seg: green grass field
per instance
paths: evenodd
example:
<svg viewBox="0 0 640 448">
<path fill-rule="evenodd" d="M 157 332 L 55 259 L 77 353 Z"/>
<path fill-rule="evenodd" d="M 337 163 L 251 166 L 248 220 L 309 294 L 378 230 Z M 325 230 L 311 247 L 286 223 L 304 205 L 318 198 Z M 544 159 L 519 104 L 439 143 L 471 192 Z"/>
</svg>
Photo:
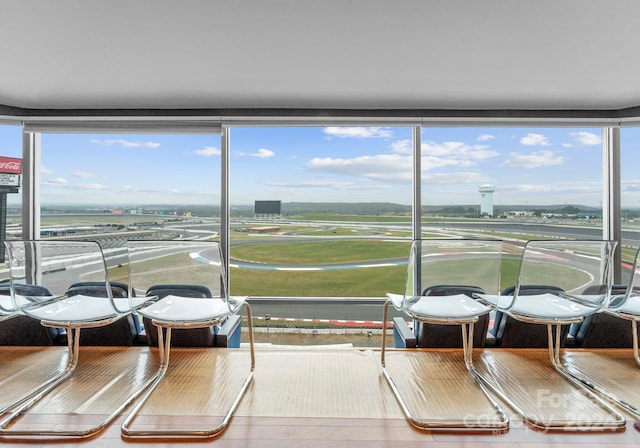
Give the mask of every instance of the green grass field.
<svg viewBox="0 0 640 448">
<path fill-rule="evenodd" d="M 305 265 L 350 262 L 357 262 L 371 260 L 408 257 L 410 242 L 393 242 L 371 239 L 365 240 L 307 241 L 300 241 L 274 242 L 267 244 L 251 244 L 232 247 L 231 256 L 236 259 L 257 261 L 270 264 Z"/>
<path fill-rule="evenodd" d="M 230 285 L 232 295 L 299 297 L 383 297 L 388 292 L 403 293 L 406 271 L 406 266 L 388 267 L 357 269 L 317 271 L 285 271 L 242 269 L 232 268 L 230 274 Z"/>
<path fill-rule="evenodd" d="M 230 274 L 231 293 L 235 295 L 300 297 L 384 297 L 387 292 L 404 293 L 407 265 L 396 266 L 338 270 L 314 271 L 283 271 L 244 269 L 232 268 Z M 578 286 L 589 280 L 586 274 L 566 266 L 553 265 L 545 267 L 546 272 L 541 275 L 549 276 L 550 282 L 557 284 L 560 279 L 566 290 Z M 471 284 L 469 273 L 464 264 L 459 262 L 440 263 L 433 275 L 439 277 L 444 270 L 451 281 L 458 279 L 461 284 Z M 503 258 L 502 263 L 500 289 L 515 284 L 520 261 L 516 258 Z"/>
<path fill-rule="evenodd" d="M 230 292 L 234 295 L 297 297 L 384 297 L 387 292 L 404 293 L 408 265 L 342 269 L 304 270 L 305 265 L 364 261 L 373 259 L 400 258 L 408 256 L 410 242 L 357 241 L 299 242 L 246 245 L 233 248 L 233 256 L 248 260 L 297 266 L 302 270 L 284 270 L 231 268 L 230 273 Z M 432 279 L 446 278 L 449 283 L 480 284 L 483 273 L 471 271 L 463 260 L 425 264 L 425 271 Z M 556 264 L 540 267 L 545 270 L 539 273 L 541 278 L 549 277 L 549 283 L 558 284 L 566 289 L 574 288 L 588 281 L 588 276 L 584 272 Z M 519 266 L 519 257 L 503 257 L 501 268 L 501 288 L 515 284 Z M 158 274 L 157 283 L 163 283 L 162 272 L 173 267 L 171 259 L 159 258 L 148 262 Z M 128 282 L 126 266 L 110 269 L 110 278 L 115 281 Z M 198 283 L 198 279 L 186 271 L 183 276 L 185 283 Z"/>
<path fill-rule="evenodd" d="M 334 225 L 315 221 L 308 224 L 283 224 L 280 232 L 256 235 L 245 232 L 231 232 L 232 241 L 249 243 L 231 247 L 231 258 L 259 263 L 296 267 L 300 270 L 269 270 L 238 268 L 230 268 L 230 286 L 232 295 L 241 295 L 300 297 L 304 296 L 335 297 L 382 297 L 388 292 L 403 292 L 406 279 L 406 264 L 394 266 L 319 270 L 304 270 L 314 265 L 349 263 L 365 263 L 371 260 L 400 260 L 408 258 L 410 243 L 410 232 L 396 227 L 377 226 L 374 231 L 365 226 Z M 108 216 L 88 215 L 80 221 L 86 225 L 110 222 L 127 223 L 149 221 L 161 221 L 173 218 L 157 216 Z M 332 221 L 387 222 L 410 222 L 410 218 L 403 216 L 345 216 L 331 216 Z M 501 288 L 514 284 L 516 280 L 519 259 L 507 257 L 502 262 Z M 555 267 L 551 274 L 549 283 L 556 283 L 559 278 L 571 285 L 580 285 L 585 279 L 567 267 Z M 458 272 L 461 283 L 470 283 L 469 271 L 460 261 L 449 265 L 443 264 L 446 275 L 453 279 Z M 63 216 L 47 217 L 47 224 L 66 225 L 73 223 L 78 226 L 78 216 L 70 217 Z M 128 281 L 126 267 L 111 270 L 111 280 Z M 279 233 L 288 233 L 300 236 L 321 236 L 330 238 L 313 241 L 306 239 L 282 238 Z M 623 261 L 630 262 L 635 251 L 623 247 Z M 494 234 L 498 236 L 525 239 L 533 235 L 515 234 Z M 351 239 L 343 237 L 365 235 L 370 232 L 368 239 Z M 442 234 L 424 233 L 423 238 L 443 237 Z M 400 241 L 384 240 L 389 236 L 407 237 Z M 329 219 L 324 215 L 304 217 L 308 219 Z M 507 252 L 517 253 L 517 247 L 505 246 Z M 185 274 L 185 282 L 197 280 Z M 471 232 L 476 237 L 481 233 Z M 340 238 L 331 239 L 332 235 Z"/>
</svg>

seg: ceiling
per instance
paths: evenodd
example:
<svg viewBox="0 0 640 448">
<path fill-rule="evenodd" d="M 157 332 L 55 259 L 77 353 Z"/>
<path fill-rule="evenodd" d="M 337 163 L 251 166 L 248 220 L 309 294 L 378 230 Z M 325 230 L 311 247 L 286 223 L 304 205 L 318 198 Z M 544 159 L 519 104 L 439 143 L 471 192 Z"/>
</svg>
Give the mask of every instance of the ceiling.
<svg viewBox="0 0 640 448">
<path fill-rule="evenodd" d="M 640 106 L 640 1 L 631 0 L 168 0 L 0 0 L 0 105 L 15 109 L 238 109 L 287 108 L 310 109 L 617 110 Z"/>
</svg>

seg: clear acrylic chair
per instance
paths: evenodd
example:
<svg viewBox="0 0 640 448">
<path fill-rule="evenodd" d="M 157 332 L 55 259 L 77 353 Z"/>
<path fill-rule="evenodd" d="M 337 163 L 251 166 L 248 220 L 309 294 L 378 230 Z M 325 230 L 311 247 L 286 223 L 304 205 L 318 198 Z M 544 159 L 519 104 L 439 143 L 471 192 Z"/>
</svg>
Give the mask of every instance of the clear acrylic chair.
<svg viewBox="0 0 640 448">
<path fill-rule="evenodd" d="M 629 328 L 632 341 L 633 353 L 636 364 L 640 367 L 640 356 L 638 346 L 638 322 L 640 318 L 640 247 L 635 254 L 633 265 L 626 286 L 616 285 L 612 293 L 608 306 L 604 311 L 603 315 L 597 317 L 605 317 L 609 319 L 606 323 L 618 327 L 616 319 L 630 321 Z M 569 374 L 586 387 L 607 398 L 635 416 L 640 418 L 640 404 L 634 404 L 629 399 L 622 397 L 599 385 L 582 373 L 578 374 L 575 369 L 566 369 Z M 623 330 L 626 339 L 627 332 L 620 328 L 616 328 L 618 337 Z"/>
<path fill-rule="evenodd" d="M 232 297 L 228 295 L 225 267 L 219 243 L 211 241 L 172 240 L 168 241 L 127 241 L 130 288 L 135 289 L 129 296 L 147 296 L 143 306 L 132 304 L 140 315 L 149 320 L 157 329 L 160 365 L 151 385 L 122 424 L 121 431 L 124 438 L 201 438 L 214 437 L 224 431 L 253 377 L 255 362 L 253 331 L 250 308 L 245 297 Z M 132 424 L 144 404 L 162 380 L 168 370 L 172 330 L 183 329 L 208 328 L 220 324 L 230 316 L 238 312 L 243 304 L 246 310 L 248 321 L 250 353 L 250 366 L 249 371 L 220 424 L 214 427 L 198 429 L 166 428 L 158 430 L 133 429 Z M 211 292 L 210 297 L 197 296 L 183 292 L 195 289 L 186 285 L 199 285 Z M 172 288 L 158 288 L 158 285 L 168 285 Z"/>
<path fill-rule="evenodd" d="M 0 410 L 4 414 L 0 420 L 0 437 L 49 438 L 79 438 L 90 437 L 101 431 L 131 403 L 142 391 L 138 390 L 133 393 L 97 426 L 78 430 L 36 429 L 30 430 L 6 429 L 10 424 L 63 382 L 72 376 L 78 363 L 80 334 L 82 329 L 106 326 L 121 319 L 130 314 L 130 300 L 126 298 L 113 298 L 103 254 L 99 245 L 94 242 L 83 242 L 36 240 L 32 241 L 5 241 L 10 273 L 10 288 L 13 307 L 22 314 L 38 320 L 45 327 L 62 328 L 66 330 L 67 336 L 68 355 L 66 368 L 57 375 L 38 387 L 26 393 Z M 67 294 L 68 286 L 79 281 L 100 281 L 104 289 L 99 295 L 80 294 L 71 296 Z M 47 290 L 48 295 L 33 294 L 39 290 Z"/>
<path fill-rule="evenodd" d="M 16 316 L 20 313 L 14 308 L 13 303 L 11 299 L 10 294 L 0 294 L 0 322 L 1 322 Z"/>
<path fill-rule="evenodd" d="M 532 426 L 545 429 L 561 429 L 598 430 L 624 427 L 625 419 L 598 396 L 592 393 L 562 365 L 560 347 L 562 327 L 581 322 L 587 316 L 606 310 L 611 299 L 613 255 L 617 243 L 613 241 L 551 240 L 551 241 L 527 241 L 521 256 L 517 281 L 512 295 L 475 294 L 476 296 L 507 316 L 528 323 L 546 325 L 550 360 L 556 371 L 582 390 L 612 418 L 568 419 L 561 417 L 543 420 L 526 412 L 518 403 L 518 397 L 508 397 L 494 380 L 480 373 L 484 382 Z M 534 294 L 524 290 L 523 285 L 554 285 L 558 287 L 555 292 L 542 292 Z"/>
<path fill-rule="evenodd" d="M 498 240 L 460 239 L 427 239 L 414 241 L 411 246 L 404 294 L 387 293 L 388 299 L 384 305 L 381 359 L 383 373 L 408 421 L 417 428 L 432 430 L 479 430 L 502 431 L 508 429 L 510 420 L 477 376 L 472 357 L 474 334 L 474 326 L 480 317 L 490 312 L 491 308 L 482 304 L 472 297 L 473 292 L 480 291 L 498 293 L 500 289 L 500 274 L 503 243 Z M 431 419 L 419 419 L 412 412 L 388 370 L 385 359 L 388 310 L 390 305 L 412 318 L 415 322 L 442 325 L 460 325 L 465 366 L 478 386 L 484 393 L 495 411 L 495 419 L 480 418 L 474 421 L 465 416 L 455 419 L 448 417 L 435 417 Z M 422 295 L 422 291 L 434 292 L 434 295 Z"/>
<path fill-rule="evenodd" d="M 60 334 L 62 330 L 58 328 L 45 327 L 40 324 L 40 321 L 20 313 L 14 306 L 11 297 L 11 289 L 8 277 L 5 283 L 0 283 L 0 345 L 5 346 L 51 346 Z M 36 285 L 18 285 L 15 292 L 21 296 L 47 296 L 51 295 L 47 288 Z"/>
<path fill-rule="evenodd" d="M 629 277 L 628 285 L 624 294 L 614 295 L 606 312 L 611 315 L 630 321 L 632 328 L 632 344 L 635 361 L 640 366 L 639 340 L 638 329 L 638 321 L 640 321 L 640 248 L 638 248 L 635 255 L 632 270 Z"/>
<path fill-rule="evenodd" d="M 127 316 L 108 325 L 88 329 L 84 329 L 80 337 L 80 346 L 129 346 L 134 345 L 141 329 L 141 326 L 135 314 L 130 312 Z M 66 292 L 67 296 L 82 295 L 89 295 L 99 297 L 106 297 L 107 292 L 103 281 L 85 281 L 73 283 Z M 110 281 L 110 285 L 111 293 L 114 299 L 128 298 L 129 287 L 126 283 L 114 281 Z"/>
</svg>

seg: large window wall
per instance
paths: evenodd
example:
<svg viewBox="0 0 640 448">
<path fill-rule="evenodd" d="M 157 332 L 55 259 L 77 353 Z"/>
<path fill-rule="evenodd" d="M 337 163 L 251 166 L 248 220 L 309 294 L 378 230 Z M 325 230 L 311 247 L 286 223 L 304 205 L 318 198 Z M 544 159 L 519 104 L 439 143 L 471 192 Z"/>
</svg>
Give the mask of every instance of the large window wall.
<svg viewBox="0 0 640 448">
<path fill-rule="evenodd" d="M 6 218 L 5 239 L 16 239 L 21 237 L 22 203 L 22 198 L 19 190 L 17 193 L 6 193 Z M 15 125 L 0 125 L 0 156 L 22 159 L 22 130 L 21 126 Z M 4 246 L 0 250 L 4 255 Z"/>
<path fill-rule="evenodd" d="M 412 129 L 408 127 L 366 126 L 316 126 L 312 127 L 240 127 L 231 129 L 229 190 L 231 215 L 231 294 L 270 297 L 383 297 L 386 291 L 402 290 L 411 235 L 412 197 Z M 281 204 L 281 209 L 267 214 L 255 209 L 256 201 L 272 201 Z"/>
<path fill-rule="evenodd" d="M 602 167 L 602 131 L 598 128 L 518 128 L 512 127 L 484 128 L 431 127 L 422 129 L 422 203 L 424 216 L 445 215 L 458 217 L 465 220 L 501 220 L 519 224 L 524 222 L 590 225 L 601 225 L 603 190 Z"/>
<path fill-rule="evenodd" d="M 329 125 L 325 126 L 246 126 L 241 123 L 224 129 L 224 136 L 195 134 L 41 132 L 41 151 L 35 151 L 40 178 L 34 188 L 40 207 L 40 238 L 98 239 L 108 252 L 117 252 L 127 238 L 220 238 L 229 258 L 231 295 L 250 295 L 259 324 L 269 326 L 270 317 L 311 318 L 315 330 L 317 319 L 380 320 L 380 306 L 386 292 L 403 291 L 409 243 L 413 237 L 486 236 L 504 238 L 514 253 L 526 239 L 565 237 L 601 238 L 604 234 L 603 209 L 610 207 L 605 192 L 603 129 L 598 127 L 434 126 Z M 623 154 L 623 200 L 627 224 L 633 211 L 631 161 L 637 151 L 625 143 Z M 256 210 L 257 201 L 280 205 L 278 210 Z M 634 128 L 623 131 L 623 142 L 634 142 Z"/>
<path fill-rule="evenodd" d="M 383 297 L 387 291 L 402 290 L 409 242 L 416 233 L 415 222 L 420 221 L 419 235 L 423 238 L 438 236 L 488 235 L 518 240 L 562 236 L 598 238 L 602 236 L 603 166 L 602 128 L 544 127 L 360 126 L 233 126 L 228 128 L 229 144 L 224 148 L 218 136 L 193 134 L 41 133 L 39 198 L 41 206 L 41 237 L 81 238 L 98 233 L 106 245 L 117 246 L 128 238 L 199 237 L 217 238 L 228 229 L 231 293 L 256 297 Z M 259 201 L 275 201 L 281 208 L 275 213 L 261 213 L 254 208 Z M 414 194 L 419 195 L 419 212 L 413 208 Z M 413 157 L 417 145 L 420 158 Z M 416 164 L 420 174 L 414 179 Z M 228 218 L 222 211 L 228 205 Z M 226 204 L 225 185 L 229 193 Z"/>
<path fill-rule="evenodd" d="M 636 251 L 640 244 L 640 176 L 636 169 L 640 164 L 640 127 L 630 127 L 620 129 L 620 213 L 622 248 L 621 257 L 624 274 L 630 268 Z M 623 275 L 622 282 L 627 279 Z"/>
<path fill-rule="evenodd" d="M 126 239 L 174 239 L 179 238 L 218 239 L 220 235 L 221 158 L 220 137 L 215 135 L 185 134 L 135 134 L 75 133 L 58 132 L 41 134 L 40 183 L 39 187 L 40 209 L 40 238 L 88 239 L 99 241 L 113 265 L 121 264 Z M 115 280 L 127 280 L 125 270 L 113 273 Z"/>
<path fill-rule="evenodd" d="M 488 236 L 502 238 L 508 241 L 507 250 L 518 252 L 525 240 L 563 237 L 576 238 L 602 238 L 603 162 L 602 130 L 598 128 L 533 127 L 423 127 L 421 135 L 421 171 L 422 237 Z M 515 275 L 503 275 L 503 286 L 515 283 Z"/>
</svg>

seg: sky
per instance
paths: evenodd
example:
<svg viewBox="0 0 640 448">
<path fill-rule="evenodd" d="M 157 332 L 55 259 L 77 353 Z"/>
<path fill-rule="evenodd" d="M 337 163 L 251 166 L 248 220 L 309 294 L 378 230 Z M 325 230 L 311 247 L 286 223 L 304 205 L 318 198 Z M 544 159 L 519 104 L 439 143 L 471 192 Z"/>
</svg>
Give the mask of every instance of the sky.
<svg viewBox="0 0 640 448">
<path fill-rule="evenodd" d="M 424 127 L 422 131 L 422 205 L 457 205 L 480 204 L 479 186 L 486 184 L 494 185 L 494 205 L 532 205 L 578 204 L 599 207 L 602 200 L 602 134 L 600 128 Z M 233 127 L 230 133 L 230 204 L 252 205 L 255 200 L 281 200 L 285 202 L 389 202 L 411 205 L 411 167 L 412 159 L 411 128 L 407 127 Z M 184 135 L 42 134 L 41 204 L 66 203 L 106 205 L 195 204 L 219 204 L 220 188 L 221 143 L 219 135 Z M 640 181 L 636 173 L 640 156 L 640 128 L 622 129 L 622 202 L 625 207 L 640 208 Z M 0 124 L 0 156 L 22 157 L 21 127 Z M 21 201 L 17 193 L 8 197 L 9 204 Z"/>
</svg>

